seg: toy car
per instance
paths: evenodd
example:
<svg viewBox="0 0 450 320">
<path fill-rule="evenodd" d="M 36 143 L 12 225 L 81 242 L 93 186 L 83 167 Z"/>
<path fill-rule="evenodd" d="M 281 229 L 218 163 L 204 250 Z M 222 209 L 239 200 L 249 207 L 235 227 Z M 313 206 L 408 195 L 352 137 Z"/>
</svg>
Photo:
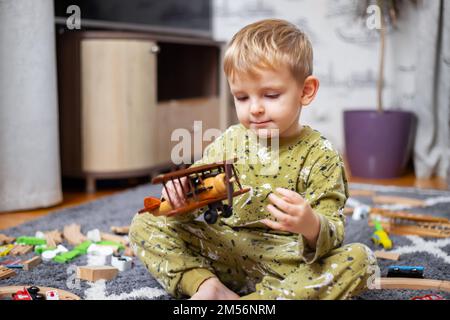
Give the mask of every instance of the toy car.
<svg viewBox="0 0 450 320">
<path fill-rule="evenodd" d="M 35 286 L 31 286 L 31 287 L 22 289 L 18 291 L 12 295 L 14 301 L 15 300 L 45 300 L 45 296 L 39 293 L 40 289 L 39 288 Z"/>
<path fill-rule="evenodd" d="M 371 238 L 372 242 L 376 245 L 378 246 L 382 246 L 384 249 L 388 250 L 392 248 L 392 241 L 384 230 L 378 230 L 374 232 Z"/>
<path fill-rule="evenodd" d="M 387 277 L 397 277 L 416 278 L 423 278 L 424 268 L 425 267 L 417 266 L 390 266 L 388 269 Z"/>
<path fill-rule="evenodd" d="M 375 231 L 372 235 L 371 239 L 374 244 L 378 246 L 383 246 L 384 250 L 388 250 L 392 248 L 392 242 L 388 235 L 381 225 L 380 221 L 375 221 Z"/>
</svg>

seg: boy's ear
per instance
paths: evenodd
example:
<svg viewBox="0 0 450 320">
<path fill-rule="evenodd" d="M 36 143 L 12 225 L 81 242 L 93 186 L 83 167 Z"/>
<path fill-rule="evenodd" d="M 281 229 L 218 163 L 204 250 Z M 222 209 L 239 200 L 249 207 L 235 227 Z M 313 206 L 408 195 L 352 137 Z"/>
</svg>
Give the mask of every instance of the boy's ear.
<svg viewBox="0 0 450 320">
<path fill-rule="evenodd" d="M 316 95 L 319 88 L 319 79 L 314 76 L 308 76 L 304 81 L 302 93 L 300 101 L 302 106 L 306 106 L 310 104 L 312 102 Z"/>
</svg>

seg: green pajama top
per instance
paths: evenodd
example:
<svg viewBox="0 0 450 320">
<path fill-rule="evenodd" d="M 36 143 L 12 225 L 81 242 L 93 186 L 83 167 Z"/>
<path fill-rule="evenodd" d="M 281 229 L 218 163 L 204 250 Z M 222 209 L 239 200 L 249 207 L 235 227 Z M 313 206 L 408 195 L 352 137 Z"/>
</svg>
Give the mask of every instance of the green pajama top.
<svg viewBox="0 0 450 320">
<path fill-rule="evenodd" d="M 342 159 L 331 143 L 318 132 L 307 126 L 303 126 L 300 135 L 293 137 L 279 139 L 278 148 L 276 142 L 272 143 L 266 140 L 259 140 L 253 132 L 247 129 L 241 123 L 230 127 L 206 148 L 202 158 L 194 163 L 191 167 L 229 159 L 238 158 L 234 165 L 243 188 L 248 187 L 252 190 L 233 199 L 233 215 L 228 218 L 221 218 L 224 223 L 238 230 L 242 228 L 264 228 L 266 232 L 298 237 L 300 256 L 307 264 L 311 264 L 332 250 L 342 245 L 344 238 L 344 226 L 345 218 L 343 211 L 348 194 L 347 182 Z M 266 207 L 270 203 L 268 197 L 278 186 L 296 191 L 308 201 L 315 212 L 319 214 L 321 223 L 320 232 L 315 250 L 310 249 L 301 235 L 270 229 L 258 221 L 265 218 L 274 219 Z M 201 208 L 191 213 L 175 217 L 180 221 L 194 219 L 204 212 L 208 208 Z"/>
</svg>

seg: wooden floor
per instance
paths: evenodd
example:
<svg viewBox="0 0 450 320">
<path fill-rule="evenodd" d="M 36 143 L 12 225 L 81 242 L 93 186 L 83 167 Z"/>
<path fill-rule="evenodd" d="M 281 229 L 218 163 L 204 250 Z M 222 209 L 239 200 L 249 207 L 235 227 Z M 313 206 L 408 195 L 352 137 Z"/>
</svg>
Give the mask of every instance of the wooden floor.
<svg viewBox="0 0 450 320">
<path fill-rule="evenodd" d="M 8 212 L 0 213 L 0 230 L 16 226 L 28 221 L 53 213 L 58 210 L 70 207 L 75 206 L 123 191 L 130 187 L 140 183 L 135 181 L 128 181 L 127 185 L 111 186 L 107 186 L 99 187 L 97 192 L 93 194 L 89 194 L 85 193 L 82 184 L 63 187 L 63 202 L 50 208 L 13 212 Z M 348 176 L 350 182 L 375 184 L 388 185 L 416 187 L 428 189 L 440 189 L 445 190 L 448 188 L 446 182 L 442 179 L 438 178 L 426 179 L 417 179 L 412 172 L 402 177 L 394 179 L 377 180 L 373 179 L 365 179 Z"/>
</svg>

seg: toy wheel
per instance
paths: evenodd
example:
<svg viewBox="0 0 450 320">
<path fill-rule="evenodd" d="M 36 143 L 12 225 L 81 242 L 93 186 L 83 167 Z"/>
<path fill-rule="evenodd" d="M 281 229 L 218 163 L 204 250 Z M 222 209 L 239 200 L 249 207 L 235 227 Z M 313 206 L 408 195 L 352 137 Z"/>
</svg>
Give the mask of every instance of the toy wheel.
<svg viewBox="0 0 450 320">
<path fill-rule="evenodd" d="M 38 294 L 33 295 L 33 300 L 46 300 L 45 296 L 42 294 L 38 293 Z"/>
<path fill-rule="evenodd" d="M 205 221 L 209 224 L 213 224 L 217 221 L 218 217 L 217 211 L 209 209 L 204 213 L 204 217 Z"/>
<path fill-rule="evenodd" d="M 30 287 L 26 290 L 30 293 L 29 294 L 33 295 L 38 293 L 40 290 L 39 288 L 35 286 L 32 286 Z"/>
<path fill-rule="evenodd" d="M 225 218 L 227 218 L 231 216 L 233 212 L 231 207 L 228 205 L 223 205 L 222 210 L 222 216 Z"/>
</svg>

